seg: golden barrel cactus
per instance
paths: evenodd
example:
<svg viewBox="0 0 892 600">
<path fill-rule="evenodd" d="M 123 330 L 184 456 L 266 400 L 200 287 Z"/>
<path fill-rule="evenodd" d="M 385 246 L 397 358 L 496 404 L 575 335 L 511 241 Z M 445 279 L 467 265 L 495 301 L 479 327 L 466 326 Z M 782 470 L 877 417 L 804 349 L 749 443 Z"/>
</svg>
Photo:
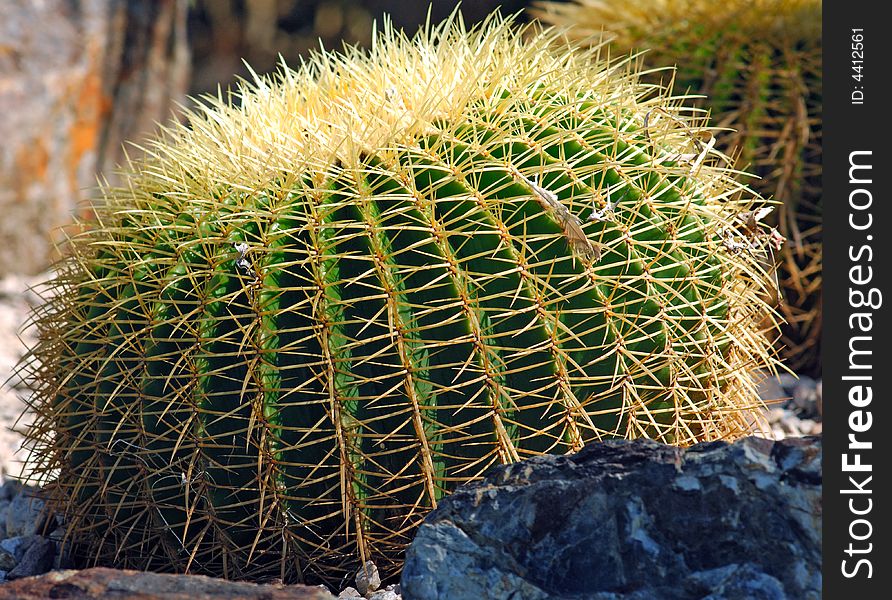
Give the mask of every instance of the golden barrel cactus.
<svg viewBox="0 0 892 600">
<path fill-rule="evenodd" d="M 789 241 L 779 253 L 782 297 L 778 305 L 784 317 L 780 349 L 789 367 L 804 372 L 819 373 L 822 312 L 822 211 L 821 207 L 822 89 L 821 0 L 637 0 L 572 0 L 568 2 L 542 2 L 534 13 L 546 23 L 570 27 L 571 37 L 611 38 L 614 53 L 646 51 L 642 60 L 650 67 L 675 67 L 674 71 L 659 70 L 647 76 L 651 80 L 675 78 L 675 88 L 704 96 L 697 104 L 710 110 L 714 127 L 731 129 L 718 135 L 718 148 L 736 158 L 736 164 L 761 178 L 750 184 L 763 196 L 782 203 L 771 221 Z"/>
<path fill-rule="evenodd" d="M 605 63 L 594 49 L 578 50 L 545 33 L 529 38 L 498 17 L 468 31 L 457 17 L 410 38 L 385 26 L 368 52 L 319 53 L 295 69 L 242 85 L 235 97 L 210 98 L 185 125 L 170 130 L 124 173 L 126 185 L 108 190 L 54 278 L 55 297 L 36 314 L 41 340 L 21 370 L 34 389 L 33 464 L 67 526 L 67 546 L 85 562 L 249 578 L 339 582 L 369 558 L 387 575 L 396 572 L 412 531 L 446 493 L 495 465 L 546 452 L 569 452 L 594 439 L 646 437 L 682 445 L 750 433 L 759 401 L 749 372 L 772 363 L 760 325 L 770 310 L 762 299 L 773 282 L 761 266 L 775 237 L 753 216 L 758 200 L 701 141 L 702 128 L 667 91 L 640 83 L 628 63 Z"/>
</svg>

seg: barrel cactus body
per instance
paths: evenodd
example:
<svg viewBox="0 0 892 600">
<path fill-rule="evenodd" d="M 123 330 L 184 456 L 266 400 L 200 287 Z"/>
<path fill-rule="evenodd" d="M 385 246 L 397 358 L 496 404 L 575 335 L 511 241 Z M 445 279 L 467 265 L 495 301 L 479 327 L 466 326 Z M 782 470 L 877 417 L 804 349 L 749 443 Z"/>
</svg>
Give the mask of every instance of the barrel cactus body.
<svg viewBox="0 0 892 600">
<path fill-rule="evenodd" d="M 34 461 L 67 523 L 69 548 L 89 562 L 250 578 L 339 582 L 365 559 L 392 574 L 413 529 L 444 494 L 495 465 L 546 452 L 566 453 L 596 439 L 648 437 L 680 445 L 750 433 L 758 401 L 749 372 L 772 363 L 759 328 L 769 310 L 761 299 L 773 280 L 760 268 L 772 238 L 751 213 L 754 199 L 700 143 L 697 124 L 662 90 L 640 84 L 627 65 L 597 60 L 597 50 L 573 50 L 546 33 L 527 40 L 500 18 L 468 32 L 457 18 L 408 38 L 385 27 L 369 53 L 321 54 L 297 69 L 243 86 L 235 103 L 219 97 L 191 116 L 190 125 L 168 131 L 127 174 L 128 186 L 107 191 L 54 281 L 55 297 L 36 317 L 42 338 L 23 370 L 35 389 Z"/>
<path fill-rule="evenodd" d="M 822 266 L 821 150 L 822 86 L 821 1 L 817 0 L 645 0 L 631 3 L 624 0 L 573 0 L 569 3 L 541 2 L 538 14 L 544 22 L 572 26 L 576 36 L 610 36 L 615 52 L 646 51 L 642 59 L 650 67 L 677 67 L 674 72 L 658 71 L 648 77 L 653 80 L 675 78 L 675 88 L 704 96 L 698 104 L 711 110 L 713 126 L 732 129 L 719 134 L 717 147 L 736 158 L 739 166 L 761 177 L 750 185 L 766 198 L 771 197 L 782 203 L 770 220 L 789 241 L 777 255 L 783 296 L 779 305 L 785 321 L 780 349 L 789 367 L 814 374 L 820 370 Z"/>
</svg>

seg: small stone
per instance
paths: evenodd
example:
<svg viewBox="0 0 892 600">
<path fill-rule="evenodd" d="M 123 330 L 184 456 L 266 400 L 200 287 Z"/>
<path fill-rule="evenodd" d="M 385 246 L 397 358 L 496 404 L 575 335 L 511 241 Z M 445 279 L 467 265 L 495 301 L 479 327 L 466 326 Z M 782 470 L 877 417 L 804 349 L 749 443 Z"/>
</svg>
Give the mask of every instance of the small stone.
<svg viewBox="0 0 892 600">
<path fill-rule="evenodd" d="M 822 380 L 818 380 L 816 387 L 816 408 L 818 415 L 822 417 L 823 413 L 822 396 Z"/>
<path fill-rule="evenodd" d="M 6 521 L 6 517 L 11 500 L 2 499 L 0 502 L 0 537 L 5 537 L 6 533 L 5 526 Z"/>
<path fill-rule="evenodd" d="M 773 377 L 768 374 L 760 371 L 757 377 L 758 381 L 757 386 L 758 393 L 760 398 L 767 403 L 770 403 L 785 399 L 789 396 L 783 387 L 779 383 L 777 378 Z"/>
<path fill-rule="evenodd" d="M 352 587 L 348 587 L 341 591 L 337 597 L 338 599 L 357 598 L 362 598 L 363 596 L 359 592 L 359 591 Z"/>
<path fill-rule="evenodd" d="M 804 419 L 800 421 L 800 429 L 804 435 L 815 435 L 817 430 L 819 433 L 818 426 L 819 425 L 814 419 Z"/>
<path fill-rule="evenodd" d="M 804 376 L 793 392 L 793 405 L 806 416 L 810 416 L 816 414 L 817 388 L 817 383 L 812 379 Z"/>
<path fill-rule="evenodd" d="M 361 595 L 366 596 L 371 592 L 377 591 L 381 584 L 380 576 L 376 565 L 371 561 L 367 561 L 358 571 L 355 577 L 356 587 Z"/>
<path fill-rule="evenodd" d="M 33 542 L 28 548 L 22 558 L 14 568 L 8 572 L 7 578 L 11 580 L 24 577 L 28 577 L 45 573 L 51 570 L 53 566 L 55 555 L 55 546 L 54 542 L 38 535 Z"/>
<path fill-rule="evenodd" d="M 6 517 L 6 532 L 8 537 L 35 535 L 39 533 L 45 520 L 45 504 L 44 500 L 36 496 L 32 492 L 26 491 L 14 498 L 9 506 Z"/>
<path fill-rule="evenodd" d="M 6 480 L 0 488 L 0 500 L 11 501 L 16 496 L 20 494 L 24 486 L 19 482 L 15 480 Z"/>
<path fill-rule="evenodd" d="M 65 529 L 62 527 L 58 527 L 46 537 L 54 542 L 56 549 L 55 551 L 56 555 L 53 567 L 55 569 L 62 569 L 69 568 L 71 565 L 70 557 L 63 546 L 65 538 Z"/>
<path fill-rule="evenodd" d="M 777 382 L 784 391 L 785 396 L 791 396 L 800 381 L 797 376 L 787 373 L 779 373 L 776 379 Z"/>
<path fill-rule="evenodd" d="M 781 408 L 772 408 L 768 410 L 767 418 L 770 424 L 776 424 L 781 422 L 787 414 L 785 410 Z"/>
<path fill-rule="evenodd" d="M 35 538 L 34 536 L 15 536 L 0 541 L 0 550 L 4 551 L 15 557 L 16 562 L 20 561 L 27 549 L 33 542 Z"/>
<path fill-rule="evenodd" d="M 816 384 L 816 380 L 808 376 L 804 375 L 800 375 L 794 388 L 795 392 L 795 388 L 804 387 L 813 389 Z"/>
<path fill-rule="evenodd" d="M 367 600 L 401 600 L 401 597 L 392 591 L 387 589 L 374 592 L 367 596 Z"/>
<path fill-rule="evenodd" d="M 781 424 L 788 438 L 789 437 L 801 437 L 803 433 L 800 427 L 801 421 L 795 415 L 787 414 L 781 420 Z"/>
</svg>

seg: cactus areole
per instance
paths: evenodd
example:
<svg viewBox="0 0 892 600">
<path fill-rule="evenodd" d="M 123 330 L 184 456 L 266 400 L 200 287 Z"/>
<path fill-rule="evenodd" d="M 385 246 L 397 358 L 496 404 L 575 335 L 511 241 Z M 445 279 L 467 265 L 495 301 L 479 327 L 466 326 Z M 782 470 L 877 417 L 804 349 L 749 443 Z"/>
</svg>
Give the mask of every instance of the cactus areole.
<svg viewBox="0 0 892 600">
<path fill-rule="evenodd" d="M 495 465 L 542 453 L 566 453 L 598 439 L 647 437 L 681 445 L 749 433 L 758 402 L 750 371 L 772 363 L 759 327 L 768 309 L 761 299 L 772 280 L 761 268 L 773 237 L 752 216 L 754 195 L 734 180 L 693 113 L 667 91 L 640 84 L 630 63 L 604 61 L 595 49 L 575 49 L 553 34 L 523 32 L 498 16 L 470 31 L 455 17 L 410 38 L 385 26 L 368 52 L 320 53 L 296 69 L 241 85 L 237 99 L 213 97 L 128 166 L 125 187 L 106 190 L 93 222 L 71 240 L 69 257 L 58 267 L 53 300 L 35 314 L 41 340 L 21 370 L 34 389 L 33 466 L 67 525 L 66 545 L 85 562 L 263 580 L 342 582 L 365 559 L 394 574 L 413 530 L 443 495 Z"/>
</svg>

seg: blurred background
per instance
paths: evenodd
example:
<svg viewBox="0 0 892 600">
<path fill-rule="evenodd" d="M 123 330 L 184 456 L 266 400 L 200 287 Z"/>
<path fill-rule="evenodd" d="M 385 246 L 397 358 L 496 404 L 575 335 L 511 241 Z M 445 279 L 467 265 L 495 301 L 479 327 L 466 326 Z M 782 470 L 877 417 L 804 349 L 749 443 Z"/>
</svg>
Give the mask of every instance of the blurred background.
<svg viewBox="0 0 892 600">
<path fill-rule="evenodd" d="M 431 22 L 436 23 L 446 18 L 460 3 L 452 1 L 436 0 L 430 2 L 419 0 L 193 0 L 188 11 L 188 37 L 192 52 L 193 75 L 190 82 L 190 92 L 194 94 L 215 90 L 218 84 L 226 85 L 234 80 L 234 75 L 247 76 L 248 72 L 241 60 L 247 61 L 258 73 L 274 71 L 280 53 L 289 64 L 296 64 L 298 57 L 323 46 L 327 49 L 339 50 L 344 44 L 369 46 L 374 23 L 380 28 L 386 14 L 395 26 L 412 33 L 425 23 L 429 10 Z M 478 23 L 499 6 L 504 14 L 516 13 L 530 3 L 526 0 L 469 0 L 460 4 L 466 23 Z"/>
</svg>

